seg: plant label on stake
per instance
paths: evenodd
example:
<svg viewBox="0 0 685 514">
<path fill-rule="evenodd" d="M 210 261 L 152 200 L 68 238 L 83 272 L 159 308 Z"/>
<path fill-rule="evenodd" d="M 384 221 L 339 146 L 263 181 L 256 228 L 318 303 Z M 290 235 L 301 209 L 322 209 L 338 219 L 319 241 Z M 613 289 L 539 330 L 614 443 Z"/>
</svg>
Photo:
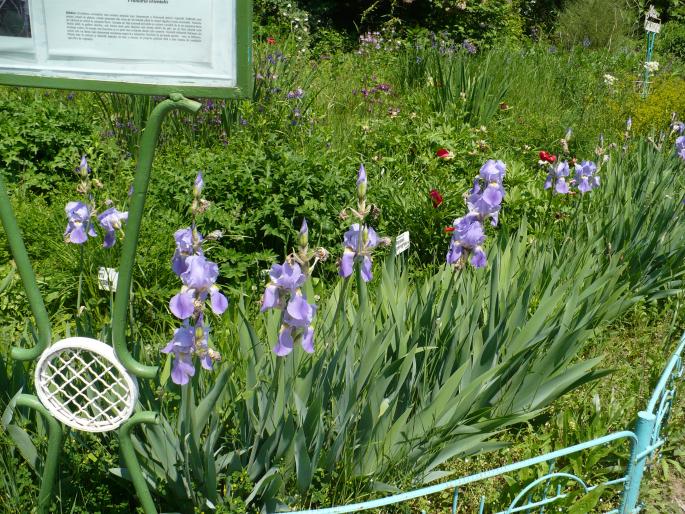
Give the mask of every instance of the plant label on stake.
<svg viewBox="0 0 685 514">
<path fill-rule="evenodd" d="M 646 13 L 644 27 L 647 32 L 658 33 L 660 32 L 661 24 L 659 14 L 656 10 L 653 5 L 650 5 L 648 12 Z"/>
<path fill-rule="evenodd" d="M 100 290 L 116 292 L 117 283 L 118 279 L 118 273 L 116 269 L 110 268 L 100 267 L 98 271 L 98 276 L 99 288 Z"/>
<path fill-rule="evenodd" d="M 410 238 L 409 233 L 410 232 L 406 231 L 396 237 L 395 250 L 396 255 L 398 255 L 409 249 L 410 245 Z"/>
</svg>

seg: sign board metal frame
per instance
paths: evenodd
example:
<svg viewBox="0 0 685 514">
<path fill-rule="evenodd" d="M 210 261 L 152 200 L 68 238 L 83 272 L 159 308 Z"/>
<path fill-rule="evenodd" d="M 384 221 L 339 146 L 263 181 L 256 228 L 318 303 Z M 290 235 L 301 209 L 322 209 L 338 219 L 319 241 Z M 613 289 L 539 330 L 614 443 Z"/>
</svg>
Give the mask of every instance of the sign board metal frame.
<svg viewBox="0 0 685 514">
<path fill-rule="evenodd" d="M 251 93 L 253 85 L 251 73 L 252 59 L 252 0 L 235 0 L 236 38 L 236 87 L 209 86 L 189 84 L 158 84 L 139 82 L 128 82 L 98 79 L 95 75 L 94 79 L 72 78 L 60 76 L 55 77 L 14 72 L 0 64 L 0 85 L 20 86 L 82 91 L 168 96 L 173 93 L 191 97 L 232 98 L 247 98 Z"/>
</svg>

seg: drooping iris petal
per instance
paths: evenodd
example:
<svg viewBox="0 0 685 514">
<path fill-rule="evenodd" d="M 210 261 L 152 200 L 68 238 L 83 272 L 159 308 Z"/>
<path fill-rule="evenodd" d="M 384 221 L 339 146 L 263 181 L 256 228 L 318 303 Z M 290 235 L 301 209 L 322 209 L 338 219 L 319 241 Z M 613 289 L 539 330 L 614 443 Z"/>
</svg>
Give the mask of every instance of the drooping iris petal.
<svg viewBox="0 0 685 514">
<path fill-rule="evenodd" d="M 225 311 L 228 306 L 228 301 L 226 297 L 220 292 L 216 286 L 212 286 L 210 289 L 210 300 L 211 308 L 214 314 L 220 315 Z"/>
<path fill-rule="evenodd" d="M 578 185 L 578 190 L 583 194 L 588 192 L 592 190 L 592 188 L 589 182 L 588 176 L 584 176 L 579 180 Z"/>
<path fill-rule="evenodd" d="M 187 319 L 194 313 L 195 307 L 193 293 L 186 291 L 177 294 L 170 300 L 169 307 L 172 313 L 179 319 Z"/>
<path fill-rule="evenodd" d="M 69 237 L 68 237 L 67 241 L 73 243 L 77 244 L 81 244 L 86 242 L 88 238 L 84 229 L 83 225 L 76 225 L 67 232 Z"/>
<path fill-rule="evenodd" d="M 113 232 L 106 232 L 104 238 L 103 243 L 103 247 L 106 248 L 110 248 L 115 245 L 116 240 L 116 236 L 115 232 L 111 231 Z"/>
<path fill-rule="evenodd" d="M 557 179 L 557 180 L 555 188 L 555 191 L 560 194 L 567 194 L 569 191 L 568 185 L 565 180 L 563 176 Z"/>
<path fill-rule="evenodd" d="M 363 258 L 361 266 L 361 277 L 365 282 L 369 282 L 372 278 L 372 261 L 366 254 Z"/>
<path fill-rule="evenodd" d="M 273 349 L 274 353 L 279 356 L 285 356 L 292 352 L 294 343 L 292 333 L 292 327 L 282 326 L 279 334 L 277 343 Z"/>
<path fill-rule="evenodd" d="M 284 316 L 284 322 L 293 327 L 305 328 L 310 325 L 316 310 L 316 306 L 312 304 L 309 304 L 303 296 L 298 294 L 292 297 L 288 303 Z"/>
<path fill-rule="evenodd" d="M 452 265 L 457 263 L 461 257 L 463 249 L 462 245 L 453 239 L 450 244 L 448 251 L 446 261 L 447 259 L 447 264 Z"/>
<path fill-rule="evenodd" d="M 500 184 L 492 183 L 488 185 L 483 193 L 483 199 L 491 205 L 496 207 L 500 205 L 504 197 L 504 191 Z"/>
<path fill-rule="evenodd" d="M 262 300 L 262 305 L 260 311 L 263 312 L 278 306 L 280 301 L 279 287 L 273 284 L 268 284 L 265 289 Z"/>
<path fill-rule="evenodd" d="M 195 373 L 195 368 L 192 362 L 192 358 L 190 354 L 177 354 L 174 359 L 172 367 L 171 376 L 173 382 L 179 385 L 184 385 L 188 383 L 190 379 Z"/>
<path fill-rule="evenodd" d="M 354 262 L 355 252 L 346 247 L 343 253 L 340 263 L 339 275 L 344 278 L 348 277 L 352 274 Z"/>
<path fill-rule="evenodd" d="M 480 246 L 477 246 L 474 250 L 470 263 L 476 268 L 480 268 L 485 267 L 487 263 L 486 254 Z"/>
<path fill-rule="evenodd" d="M 308 327 L 305 331 L 303 335 L 301 345 L 305 352 L 310 353 L 314 353 L 314 330 L 312 327 Z"/>
</svg>

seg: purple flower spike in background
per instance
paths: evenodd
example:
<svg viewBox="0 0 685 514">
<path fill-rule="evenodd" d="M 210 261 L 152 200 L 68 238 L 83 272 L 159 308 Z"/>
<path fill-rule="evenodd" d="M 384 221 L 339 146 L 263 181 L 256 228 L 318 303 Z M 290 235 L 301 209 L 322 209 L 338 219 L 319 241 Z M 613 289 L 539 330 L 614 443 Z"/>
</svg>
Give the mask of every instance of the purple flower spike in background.
<svg viewBox="0 0 685 514">
<path fill-rule="evenodd" d="M 506 166 L 502 161 L 488 160 L 481 168 L 479 174 L 474 180 L 474 186 L 470 191 L 466 201 L 470 212 L 477 215 L 482 222 L 490 216 L 492 225 L 496 226 L 498 222 L 499 211 L 506 192 L 503 186 L 503 180 L 506 173 Z M 485 183 L 485 189 L 483 190 L 481 181 Z"/>
<path fill-rule="evenodd" d="M 68 223 L 64 235 L 64 239 L 66 243 L 82 244 L 86 242 L 89 237 L 97 237 L 91 222 L 91 210 L 87 205 L 81 202 L 70 202 L 65 206 L 65 211 L 68 219 Z"/>
<path fill-rule="evenodd" d="M 551 166 L 543 189 L 549 189 L 553 187 L 556 192 L 560 194 L 569 194 L 569 188 L 565 178 L 569 176 L 569 167 L 567 161 L 563 161 Z"/>
<path fill-rule="evenodd" d="M 456 219 L 453 224 L 452 238 L 450 244 L 447 255 L 447 264 L 461 266 L 468 256 L 473 254 L 471 261 L 472 265 L 477 268 L 486 266 L 486 257 L 481 245 L 485 239 L 485 235 L 482 223 L 475 214 L 469 214 L 461 218 Z"/>
<path fill-rule="evenodd" d="M 575 178 L 578 185 L 578 190 L 584 194 L 598 187 L 599 187 L 599 177 L 596 175 L 597 167 L 594 162 L 588 161 L 584 161 L 580 164 L 576 164 L 575 168 L 576 170 Z"/>
<path fill-rule="evenodd" d="M 675 142 L 677 156 L 678 155 L 681 159 L 685 160 L 685 136 L 681 136 L 677 138 Z"/>
<path fill-rule="evenodd" d="M 499 215 L 506 192 L 503 183 L 506 173 L 506 164 L 500 160 L 489 159 L 484 164 L 475 178 L 473 188 L 466 194 L 466 203 L 469 210 L 468 214 L 454 220 L 453 226 L 448 229 L 452 234 L 446 258 L 447 264 L 452 265 L 457 269 L 461 269 L 468 260 L 474 268 L 481 268 L 487 266 L 487 258 L 482 246 L 486 238 L 483 222 L 488 218 L 491 218 L 491 225 L 496 226 L 499 220 Z"/>
<path fill-rule="evenodd" d="M 116 208 L 112 207 L 101 213 L 98 217 L 98 221 L 100 225 L 105 231 L 105 235 L 103 245 L 104 248 L 110 248 L 116 243 L 116 232 L 121 231 L 123 227 L 123 223 L 127 221 L 128 217 L 128 212 L 119 212 Z"/>
</svg>

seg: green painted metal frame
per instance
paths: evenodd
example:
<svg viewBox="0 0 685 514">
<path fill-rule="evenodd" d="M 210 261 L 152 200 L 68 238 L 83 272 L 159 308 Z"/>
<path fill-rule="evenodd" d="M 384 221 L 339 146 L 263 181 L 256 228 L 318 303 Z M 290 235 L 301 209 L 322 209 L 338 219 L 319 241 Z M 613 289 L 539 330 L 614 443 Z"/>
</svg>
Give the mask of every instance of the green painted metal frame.
<svg viewBox="0 0 685 514">
<path fill-rule="evenodd" d="M 633 514 L 641 511 L 643 506 L 639 502 L 640 486 L 648 459 L 654 459 L 658 450 L 665 444 L 666 439 L 663 433 L 675 398 L 677 384 L 683 376 L 683 353 L 685 349 L 685 334 L 684 334 L 662 373 L 645 410 L 638 413 L 634 430 L 616 432 L 582 443 L 522 461 L 509 464 L 490 470 L 438 484 L 374 500 L 347 505 L 295 512 L 302 514 L 340 514 L 364 511 L 400 504 L 446 491 L 452 491 L 452 514 L 456 514 L 459 506 L 459 487 L 479 482 L 545 463 L 548 467 L 548 473 L 525 485 L 506 509 L 496 514 L 510 514 L 520 512 L 533 512 L 544 513 L 547 506 L 551 506 L 569 496 L 560 485 L 574 482 L 585 494 L 600 486 L 622 486 L 621 501 L 617 509 L 612 510 L 607 514 Z M 554 466 L 558 458 L 578 453 L 597 447 L 613 444 L 621 441 L 630 441 L 630 456 L 623 476 L 597 485 L 588 485 L 582 478 L 570 473 L 554 472 Z M 539 487 L 543 487 L 541 498 L 535 501 L 532 493 Z M 481 497 L 478 513 L 483 514 L 485 510 L 485 497 Z"/>
<path fill-rule="evenodd" d="M 0 84 L 15 86 L 103 92 L 133 94 L 168 96 L 171 92 L 193 97 L 230 98 L 245 98 L 251 96 L 253 85 L 251 72 L 252 66 L 252 0 L 236 0 L 236 26 L 244 29 L 236 32 L 237 58 L 237 87 L 231 88 L 225 88 L 208 86 L 174 85 L 163 85 L 69 78 L 36 76 L 22 74 L 0 73 Z"/>
</svg>

